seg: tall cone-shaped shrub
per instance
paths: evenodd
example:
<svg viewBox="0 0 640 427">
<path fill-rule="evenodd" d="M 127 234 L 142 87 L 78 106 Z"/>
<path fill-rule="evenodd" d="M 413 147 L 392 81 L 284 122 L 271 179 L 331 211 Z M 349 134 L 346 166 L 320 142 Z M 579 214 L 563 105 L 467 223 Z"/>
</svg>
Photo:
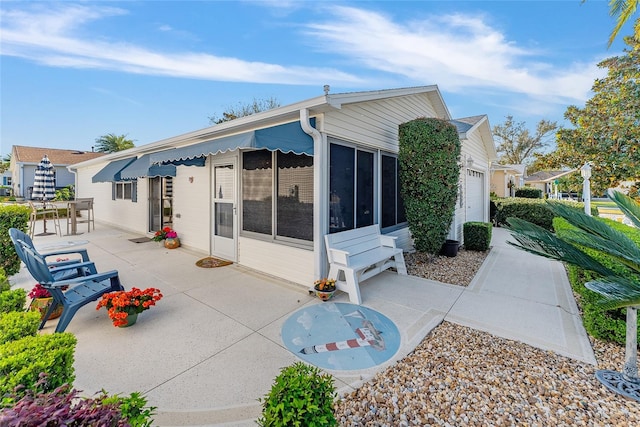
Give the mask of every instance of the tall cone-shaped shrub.
<svg viewBox="0 0 640 427">
<path fill-rule="evenodd" d="M 399 125 L 399 154 L 401 193 L 403 198 L 408 223 L 417 251 L 437 254 L 445 240 L 453 218 L 458 192 L 458 185 L 460 169 L 459 164 L 461 145 L 456 127 L 445 120 L 430 118 L 421 118 Z"/>
</svg>

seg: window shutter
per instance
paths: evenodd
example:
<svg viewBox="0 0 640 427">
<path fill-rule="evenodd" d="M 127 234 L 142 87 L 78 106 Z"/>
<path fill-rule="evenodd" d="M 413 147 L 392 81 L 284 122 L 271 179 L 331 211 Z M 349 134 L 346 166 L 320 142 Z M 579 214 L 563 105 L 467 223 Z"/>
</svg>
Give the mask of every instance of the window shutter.
<svg viewBox="0 0 640 427">
<path fill-rule="evenodd" d="M 132 180 L 131 198 L 132 202 L 137 203 L 137 180 L 133 181 Z"/>
<path fill-rule="evenodd" d="M 114 182 L 112 182 L 112 200 L 115 200 L 116 198 L 116 185 L 118 185 Z"/>
</svg>

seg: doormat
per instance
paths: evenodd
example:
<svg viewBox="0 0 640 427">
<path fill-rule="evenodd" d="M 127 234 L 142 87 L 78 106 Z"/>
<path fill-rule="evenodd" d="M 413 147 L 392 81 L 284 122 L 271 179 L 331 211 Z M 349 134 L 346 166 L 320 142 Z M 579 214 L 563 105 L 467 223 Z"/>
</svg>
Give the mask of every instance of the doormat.
<svg viewBox="0 0 640 427">
<path fill-rule="evenodd" d="M 202 259 L 201 259 L 196 262 L 196 266 L 204 268 L 212 268 L 225 266 L 233 264 L 233 262 L 216 258 L 214 257 L 207 257 Z"/>
<path fill-rule="evenodd" d="M 147 237 L 139 237 L 141 238 L 127 239 L 130 241 L 134 243 L 143 243 L 147 242 L 152 241 L 152 239 Z"/>
<path fill-rule="evenodd" d="M 356 370 L 372 368 L 383 363 L 393 357 L 399 349 L 401 340 L 400 334 L 395 324 L 384 315 L 372 309 L 363 306 L 346 303 L 321 302 L 301 309 L 293 313 L 284 323 L 281 330 L 282 341 L 291 352 L 308 363 L 328 370 Z"/>
</svg>

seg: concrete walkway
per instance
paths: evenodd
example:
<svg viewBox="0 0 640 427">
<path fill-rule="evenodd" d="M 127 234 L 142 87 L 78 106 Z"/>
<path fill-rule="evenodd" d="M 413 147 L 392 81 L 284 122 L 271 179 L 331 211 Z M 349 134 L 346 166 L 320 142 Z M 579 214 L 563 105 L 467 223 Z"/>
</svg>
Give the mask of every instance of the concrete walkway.
<svg viewBox="0 0 640 427">
<path fill-rule="evenodd" d="M 291 314 L 304 306 L 322 303 L 308 294 L 307 288 L 254 272 L 236 265 L 209 269 L 196 267 L 194 262 L 207 255 L 182 248 L 168 251 L 155 242 L 133 243 L 128 240 L 142 236 L 96 224 L 96 230 L 77 236 L 38 236 L 33 240 L 41 252 L 76 246 L 86 248 L 99 271 L 117 269 L 125 288 L 159 287 L 165 296 L 156 306 L 142 313 L 132 328 L 114 328 L 104 309 L 96 311 L 91 303 L 78 312 L 66 330 L 78 337 L 75 359 L 76 380 L 74 386 L 88 395 L 104 389 L 111 393 L 145 392 L 150 405 L 158 407 L 154 426 L 254 425 L 261 408 L 257 399 L 266 395 L 281 368 L 300 360 L 282 344 L 280 332 L 282 325 Z M 375 368 L 358 371 L 333 371 L 338 392 L 348 392 L 409 353 L 443 319 L 519 341 L 589 363 L 596 363 L 561 264 L 517 250 L 506 244 L 508 233 L 503 229 L 494 229 L 493 248 L 471 285 L 467 288 L 386 272 L 362 283 L 363 304 L 384 314 L 397 325 L 402 337 L 401 348 L 391 360 Z M 10 280 L 14 285 L 30 289 L 35 283 L 24 268 Z M 56 320 L 48 322 L 43 332 L 53 332 Z M 334 298 L 336 302 L 348 302 L 347 295 L 341 294 Z"/>
</svg>

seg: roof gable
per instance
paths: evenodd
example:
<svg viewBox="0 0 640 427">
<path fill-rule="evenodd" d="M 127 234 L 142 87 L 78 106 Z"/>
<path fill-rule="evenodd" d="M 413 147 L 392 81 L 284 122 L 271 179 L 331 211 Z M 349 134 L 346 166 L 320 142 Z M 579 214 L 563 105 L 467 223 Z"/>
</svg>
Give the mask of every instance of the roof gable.
<svg viewBox="0 0 640 427">
<path fill-rule="evenodd" d="M 105 155 L 105 153 L 97 152 L 86 152 L 75 150 L 58 149 L 21 146 L 14 145 L 12 151 L 12 162 L 20 163 L 33 164 L 39 163 L 42 158 L 47 155 L 51 163 L 56 166 L 65 166 L 100 157 Z"/>
<path fill-rule="evenodd" d="M 478 132 L 483 143 L 486 152 L 490 162 L 497 160 L 497 153 L 487 115 L 478 115 L 469 117 L 450 120 L 450 122 L 457 128 L 460 139 L 468 139 L 470 133 Z"/>
</svg>

